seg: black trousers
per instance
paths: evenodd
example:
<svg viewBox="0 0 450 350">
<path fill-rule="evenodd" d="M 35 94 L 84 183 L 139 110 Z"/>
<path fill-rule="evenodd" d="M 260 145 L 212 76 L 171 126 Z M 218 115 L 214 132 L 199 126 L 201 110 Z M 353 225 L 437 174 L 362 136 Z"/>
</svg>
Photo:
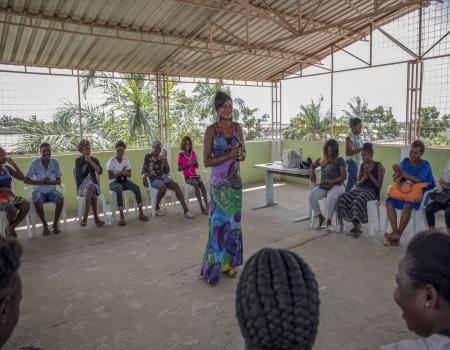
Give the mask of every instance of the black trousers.
<svg viewBox="0 0 450 350">
<path fill-rule="evenodd" d="M 435 213 L 441 210 L 445 210 L 445 219 L 446 227 L 450 229 L 450 204 L 442 204 L 434 202 L 430 202 L 426 207 L 425 210 L 426 214 L 426 218 L 428 226 L 435 226 Z"/>
</svg>

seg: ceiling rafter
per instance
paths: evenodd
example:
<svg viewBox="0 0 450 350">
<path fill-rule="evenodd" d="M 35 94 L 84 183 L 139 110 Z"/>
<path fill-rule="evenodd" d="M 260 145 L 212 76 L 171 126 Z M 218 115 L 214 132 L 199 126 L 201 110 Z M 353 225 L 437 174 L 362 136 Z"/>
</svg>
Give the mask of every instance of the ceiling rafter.
<svg viewBox="0 0 450 350">
<path fill-rule="evenodd" d="M 309 23 L 315 16 L 318 10 L 321 6 L 323 2 L 323 0 L 319 0 L 319 1 L 313 11 L 313 12 L 307 20 L 307 21 L 300 30 L 299 34 L 303 33 L 306 29 Z"/>
<path fill-rule="evenodd" d="M 31 14 L 24 12 L 15 12 L 11 10 L 0 9 L 0 13 L 9 16 L 14 16 L 27 19 L 28 24 L 20 20 L 16 22 L 12 20 L 0 19 L 0 24 L 4 24 L 12 26 L 23 27 L 59 32 L 89 36 L 107 38 L 146 43 L 173 46 L 210 54 L 209 44 L 210 40 L 201 38 L 174 33 L 163 33 L 159 31 L 152 30 L 146 31 L 109 25 L 91 24 L 79 20 L 69 19 L 62 19 L 49 16 Z M 305 59 L 306 54 L 277 49 L 273 49 L 267 46 L 252 44 L 243 49 L 241 44 L 220 40 L 213 40 L 215 51 L 227 53 L 241 53 L 245 55 L 249 55 L 272 58 L 276 58 L 282 60 L 299 61 Z M 51 27 L 43 25 L 41 20 L 60 24 L 59 28 L 56 26 Z M 80 26 L 83 30 L 67 29 L 67 23 Z M 96 32 L 107 28 L 111 33 L 103 32 Z M 130 37 L 130 33 L 138 35 L 138 37 Z M 148 37 L 155 37 L 159 39 L 152 39 Z"/>
<path fill-rule="evenodd" d="M 295 39 L 295 38 L 308 35 L 319 32 L 322 32 L 327 29 L 332 28 L 337 28 L 345 24 L 373 18 L 385 13 L 393 13 L 404 8 L 413 7 L 419 8 L 424 3 L 426 3 L 430 0 L 410 0 L 391 6 L 382 8 L 372 12 L 359 15 L 349 18 L 344 19 L 335 23 L 331 23 L 328 25 L 318 27 L 308 30 L 306 30 L 299 35 L 291 35 L 283 37 L 273 41 L 265 42 L 264 45 L 271 46 L 269 45 L 279 44 L 286 41 Z"/>
<path fill-rule="evenodd" d="M 287 20 L 276 11 L 267 5 L 267 3 L 263 0 L 262 1 L 265 7 L 264 8 L 257 6 L 253 5 L 249 0 L 234 0 L 235 3 L 242 5 L 251 9 L 260 14 L 263 18 L 273 22 L 279 26 L 292 33 L 298 35 L 299 33 Z"/>
<path fill-rule="evenodd" d="M 246 15 L 242 10 L 238 10 L 231 8 L 226 8 L 224 4 L 218 5 L 208 4 L 200 0 L 171 0 L 178 2 L 195 6 L 200 7 L 231 13 L 242 16 L 242 20 L 245 20 Z M 323 31 L 333 36 L 346 37 L 351 37 L 355 39 L 353 30 L 343 26 L 335 27 L 334 28 L 326 29 Z M 329 26 L 333 23 L 321 20 L 314 20 L 305 14 L 301 16 L 302 21 L 309 21 L 309 25 L 313 28 L 317 26 Z M 294 15 L 289 13 L 278 11 L 273 9 L 278 15 L 282 17 L 293 27 L 292 23 L 298 21 L 298 15 Z M 268 18 L 267 14 L 263 14 L 253 11 L 249 13 L 249 18 L 263 19 L 267 20 Z M 253 8 L 264 10 L 264 8 L 256 4 L 252 4 Z M 237 5 L 246 7 L 245 3 L 232 3 Z"/>
</svg>

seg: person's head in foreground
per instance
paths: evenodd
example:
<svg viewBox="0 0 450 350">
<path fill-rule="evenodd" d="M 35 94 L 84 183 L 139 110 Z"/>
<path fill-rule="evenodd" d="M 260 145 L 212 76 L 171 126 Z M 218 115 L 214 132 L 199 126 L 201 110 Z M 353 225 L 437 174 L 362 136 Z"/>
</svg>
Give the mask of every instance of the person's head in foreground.
<svg viewBox="0 0 450 350">
<path fill-rule="evenodd" d="M 238 282 L 236 293 L 236 312 L 242 334 L 245 340 L 246 350 L 308 350 L 312 348 L 317 332 L 319 321 L 319 300 L 318 285 L 314 274 L 306 262 L 296 254 L 288 250 L 264 248 L 253 255 L 246 264 Z"/>
<path fill-rule="evenodd" d="M 418 342 L 427 346 L 423 349 L 450 349 L 449 333 L 450 329 L 450 236 L 436 231 L 426 231 L 416 235 L 409 244 L 404 256 L 399 263 L 398 272 L 396 276 L 397 286 L 394 293 L 394 299 L 403 312 L 403 317 L 409 330 L 424 338 L 436 335 L 434 339 L 422 340 Z M 407 343 L 410 349 L 422 349 L 422 347 L 414 347 L 416 341 L 405 341 L 398 344 L 406 343 L 403 347 L 396 344 L 392 349 L 404 349 Z M 447 347 L 436 347 L 436 343 L 440 343 L 445 342 Z M 385 349 L 391 349 L 388 345 Z"/>
<path fill-rule="evenodd" d="M 22 253 L 22 248 L 19 242 L 15 239 L 5 238 L 0 236 L 0 349 L 8 339 L 17 324 L 19 317 L 19 308 L 22 297 L 22 285 L 18 270 L 20 266 L 20 261 Z"/>
</svg>

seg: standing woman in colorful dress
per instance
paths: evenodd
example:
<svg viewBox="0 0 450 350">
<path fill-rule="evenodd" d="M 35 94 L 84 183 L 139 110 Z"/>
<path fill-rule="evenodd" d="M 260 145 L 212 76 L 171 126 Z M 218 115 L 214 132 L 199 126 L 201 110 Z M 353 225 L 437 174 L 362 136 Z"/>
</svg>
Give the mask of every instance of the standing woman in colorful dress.
<svg viewBox="0 0 450 350">
<path fill-rule="evenodd" d="M 217 112 L 217 121 L 207 128 L 204 137 L 204 161 L 205 167 L 212 167 L 208 241 L 202 264 L 201 275 L 208 283 L 213 284 L 218 281 L 222 272 L 233 278 L 237 276 L 236 267 L 243 264 L 243 251 L 241 225 L 242 195 L 242 184 L 240 176 L 240 161 L 245 160 L 245 151 L 243 134 L 241 126 L 237 123 L 232 121 L 232 112 L 233 108 L 231 96 L 219 90 L 215 96 L 214 104 Z"/>
</svg>

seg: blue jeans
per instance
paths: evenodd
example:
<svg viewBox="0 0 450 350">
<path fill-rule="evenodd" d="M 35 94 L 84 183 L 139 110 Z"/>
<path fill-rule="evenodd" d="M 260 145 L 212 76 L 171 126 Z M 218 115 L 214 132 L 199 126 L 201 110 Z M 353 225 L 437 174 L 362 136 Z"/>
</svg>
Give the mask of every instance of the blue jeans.
<svg viewBox="0 0 450 350">
<path fill-rule="evenodd" d="M 356 185 L 357 181 L 358 168 L 357 164 L 354 160 L 348 159 L 347 161 L 346 159 L 347 167 L 347 182 L 345 190 L 345 192 L 349 192 Z"/>
<path fill-rule="evenodd" d="M 110 190 L 115 192 L 117 196 L 117 202 L 118 208 L 119 210 L 123 210 L 123 192 L 124 190 L 128 190 L 132 191 L 135 196 L 138 207 L 142 206 L 142 198 L 140 190 L 138 186 L 131 181 L 129 180 L 125 180 L 127 181 L 121 183 L 117 181 L 112 181 L 109 185 Z"/>
</svg>

